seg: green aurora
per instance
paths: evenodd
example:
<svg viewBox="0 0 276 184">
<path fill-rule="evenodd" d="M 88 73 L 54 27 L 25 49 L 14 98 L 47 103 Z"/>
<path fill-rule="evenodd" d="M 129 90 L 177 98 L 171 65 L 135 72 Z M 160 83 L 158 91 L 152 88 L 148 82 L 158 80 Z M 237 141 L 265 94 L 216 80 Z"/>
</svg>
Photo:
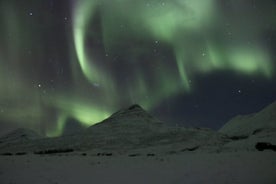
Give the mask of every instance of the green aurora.
<svg viewBox="0 0 276 184">
<path fill-rule="evenodd" d="M 0 3 L 1 17 L 1 35 L 5 35 L 0 40 L 0 101 L 2 106 L 0 120 L 4 122 L 9 122 L 39 130 L 43 130 L 49 136 L 56 136 L 61 134 L 65 123 L 68 118 L 75 118 L 85 126 L 89 126 L 102 120 L 118 109 L 129 104 L 138 103 L 148 110 L 152 110 L 164 100 L 179 94 L 186 94 L 193 93 L 193 85 L 190 81 L 194 80 L 197 75 L 208 75 L 213 72 L 226 71 L 245 76 L 258 76 L 269 80 L 274 74 L 273 56 L 263 43 L 260 36 L 266 23 L 276 29 L 276 15 L 267 13 L 260 22 L 252 11 L 244 11 L 245 1 L 232 3 L 234 18 L 221 10 L 218 1 L 212 0 L 143 0 L 139 1 L 123 0 L 78 0 L 71 4 L 71 24 L 66 27 L 67 46 L 68 50 L 66 58 L 59 58 L 69 65 L 70 81 L 65 88 L 62 80 L 41 77 L 44 72 L 43 58 L 46 56 L 44 42 L 45 27 L 40 23 L 41 19 L 34 14 L 24 15 L 22 8 L 12 1 L 4 1 Z M 50 25 L 54 24 L 51 16 L 47 16 L 45 24 Z M 59 51 L 54 51 L 57 46 L 49 51 L 59 56 Z M 40 3 L 35 3 L 34 7 Z"/>
</svg>

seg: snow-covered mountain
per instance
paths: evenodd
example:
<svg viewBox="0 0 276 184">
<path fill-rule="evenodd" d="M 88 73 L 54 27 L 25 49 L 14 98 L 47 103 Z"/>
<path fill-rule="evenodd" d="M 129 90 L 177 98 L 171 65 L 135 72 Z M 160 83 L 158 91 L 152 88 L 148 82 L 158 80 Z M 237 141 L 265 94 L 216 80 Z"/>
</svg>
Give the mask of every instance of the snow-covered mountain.
<svg viewBox="0 0 276 184">
<path fill-rule="evenodd" d="M 230 136 L 243 137 L 249 136 L 251 135 L 267 129 L 276 129 L 276 101 L 259 112 L 252 114 L 248 115 L 238 116 L 232 119 L 223 126 L 219 131 L 220 132 L 226 134 Z"/>
<path fill-rule="evenodd" d="M 224 125 L 219 131 L 220 132 L 225 134 L 229 136 L 233 141 L 228 142 L 223 146 L 223 150 L 253 150 L 257 151 L 256 146 L 259 143 L 266 145 L 276 145 L 276 101 L 270 105 L 266 107 L 261 111 L 254 114 L 246 115 L 242 116 L 238 116 L 234 118 Z"/>
<path fill-rule="evenodd" d="M 93 137 L 98 143 L 100 145 L 102 144 L 103 147 L 110 148 L 122 149 L 127 148 L 137 148 L 151 146 L 159 146 L 171 144 L 180 144 L 187 145 L 190 147 L 192 147 L 215 144 L 221 139 L 220 134 L 217 134 L 216 132 L 209 129 L 201 129 L 178 127 L 173 127 L 169 126 L 152 116 L 141 107 L 138 105 L 133 105 L 115 113 L 108 118 L 101 122 L 88 128 L 87 130 L 87 134 Z"/>
<path fill-rule="evenodd" d="M 84 131 L 77 133 L 79 134 L 66 135 L 56 138 L 48 138 L 36 140 L 31 140 L 25 145 L 14 143 L 2 148 L 5 150 L 19 150 L 31 151 L 55 149 L 64 149 L 71 148 L 75 150 L 96 150 L 94 149 L 124 151 L 152 147 L 162 151 L 175 150 L 191 150 L 200 148 L 201 149 L 217 149 L 225 143 L 226 137 L 214 131 L 207 129 L 176 127 L 170 127 L 153 117 L 138 105 L 133 105 L 115 113 L 108 118 L 99 123 L 88 128 Z"/>
<path fill-rule="evenodd" d="M 167 132 L 169 128 L 163 123 L 149 114 L 143 109 L 138 105 L 134 105 L 127 108 L 123 109 L 115 113 L 108 118 L 97 124 L 92 126 L 87 129 L 87 133 L 91 135 L 95 136 L 99 139 L 112 139 L 121 138 L 130 140 L 139 139 L 139 138 L 148 136 L 160 133 Z"/>
<path fill-rule="evenodd" d="M 274 184 L 276 180 L 275 173 L 276 165 L 274 152 L 276 147 L 276 130 L 268 126 L 260 126 L 265 128 L 256 130 L 252 133 L 243 127 L 244 132 L 250 132 L 251 136 L 235 136 L 231 137 L 208 129 L 198 128 L 170 127 L 150 115 L 137 104 L 119 111 L 103 121 L 82 131 L 72 132 L 77 122 L 69 122 L 68 129 L 70 134 L 55 138 L 39 138 L 28 130 L 18 130 L 6 136 L 0 140 L 5 140 L 6 144 L 0 144 L 0 183 L 64 183 L 68 184 L 73 183 L 156 183 L 160 184 L 177 183 L 214 183 L 257 184 L 261 183 Z M 268 108 L 268 114 L 275 117 Z M 232 134 L 236 135 L 248 135 L 246 134 Z M 255 145 L 260 145 L 258 150 Z M 57 154 L 51 156 L 46 154 Z"/>
<path fill-rule="evenodd" d="M 21 129 L 17 129 L 0 138 L 0 143 L 12 143 L 26 141 L 38 139 L 42 138 L 42 136 L 38 134 L 34 131 L 33 130 L 20 128 Z"/>
</svg>

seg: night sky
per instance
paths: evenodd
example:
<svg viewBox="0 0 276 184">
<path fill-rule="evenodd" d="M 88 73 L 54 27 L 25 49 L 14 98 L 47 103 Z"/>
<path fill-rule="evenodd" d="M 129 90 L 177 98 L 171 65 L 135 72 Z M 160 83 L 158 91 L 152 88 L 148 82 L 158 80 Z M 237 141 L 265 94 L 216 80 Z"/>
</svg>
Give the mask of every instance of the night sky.
<svg viewBox="0 0 276 184">
<path fill-rule="evenodd" d="M 138 0 L 25 0 L 0 0 L 0 134 L 17 127 L 31 128 L 49 136 L 60 135 L 67 120 L 75 119 L 86 127 L 102 120 L 121 108 L 137 103 L 161 120 L 173 125 L 180 125 L 212 128 L 217 129 L 234 116 L 258 111 L 276 100 L 276 0 Z"/>
</svg>

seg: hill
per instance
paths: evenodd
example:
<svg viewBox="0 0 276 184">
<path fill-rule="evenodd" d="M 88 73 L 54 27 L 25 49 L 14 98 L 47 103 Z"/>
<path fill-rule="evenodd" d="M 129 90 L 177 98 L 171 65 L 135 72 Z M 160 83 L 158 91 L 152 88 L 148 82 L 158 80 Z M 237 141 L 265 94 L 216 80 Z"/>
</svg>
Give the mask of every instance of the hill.
<svg viewBox="0 0 276 184">
<path fill-rule="evenodd" d="M 219 131 L 220 132 L 226 134 L 230 136 L 242 137 L 243 136 L 249 136 L 258 132 L 268 129 L 275 129 L 276 127 L 276 102 L 275 102 L 270 105 L 266 107 L 262 110 L 259 112 L 253 114 L 247 115 L 240 115 L 232 119 L 223 126 Z"/>
</svg>

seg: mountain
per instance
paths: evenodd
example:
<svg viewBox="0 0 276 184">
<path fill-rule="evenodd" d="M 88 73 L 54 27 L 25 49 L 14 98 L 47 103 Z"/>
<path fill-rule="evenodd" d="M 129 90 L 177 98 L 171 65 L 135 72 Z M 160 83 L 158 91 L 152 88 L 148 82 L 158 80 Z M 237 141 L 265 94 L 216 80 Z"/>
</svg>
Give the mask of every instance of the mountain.
<svg viewBox="0 0 276 184">
<path fill-rule="evenodd" d="M 248 115 L 238 116 L 234 118 L 224 125 L 219 131 L 219 132 L 227 135 L 233 140 L 223 145 L 222 150 L 226 151 L 232 150 L 230 151 L 237 150 L 249 150 L 253 151 L 259 150 L 258 145 L 265 145 L 268 149 L 272 149 L 268 147 L 276 147 L 276 101 L 259 112 L 252 114 Z"/>
<path fill-rule="evenodd" d="M 71 135 L 79 133 L 84 130 L 85 130 L 85 127 L 77 120 L 73 118 L 70 118 L 66 120 L 62 135 L 64 136 L 65 135 Z"/>
<path fill-rule="evenodd" d="M 49 138 L 30 140 L 29 139 L 28 144 L 13 143 L 1 148 L 2 150 L 11 151 L 23 151 L 30 152 L 48 150 L 66 150 L 71 149 L 81 151 L 111 150 L 115 152 L 123 152 L 138 149 L 152 148 L 160 150 L 162 152 L 166 152 L 174 150 L 178 151 L 180 150 L 184 151 L 195 150 L 218 150 L 227 140 L 226 136 L 223 135 L 209 129 L 195 128 L 175 127 L 169 126 L 152 116 L 139 105 L 133 105 L 123 109 L 113 114 L 108 118 L 90 127 L 83 131 L 55 138 Z"/>
<path fill-rule="evenodd" d="M 122 136 L 132 136 L 130 135 L 139 136 L 144 136 L 148 133 L 161 132 L 165 129 L 168 129 L 166 128 L 164 123 L 163 123 L 159 120 L 155 118 L 148 113 L 141 107 L 138 105 L 133 105 L 129 107 L 121 110 L 113 114 L 108 118 L 99 123 L 88 128 L 87 131 L 91 134 L 95 134 L 99 135 L 104 134 L 111 136 L 111 135 Z"/>
<path fill-rule="evenodd" d="M 192 128 L 176 127 L 168 126 L 168 125 L 152 116 L 147 112 L 140 106 L 136 104 L 129 107 L 121 110 L 115 113 L 108 118 L 99 123 L 92 126 L 87 129 L 86 134 L 92 139 L 94 143 L 97 142 L 97 146 L 109 149 L 130 149 L 153 146 L 163 146 L 173 144 L 179 144 L 180 147 L 183 146 L 193 147 L 207 145 L 216 144 L 220 141 L 221 135 L 216 132 L 209 129 L 200 129 Z M 87 141 L 85 146 L 84 144 L 83 147 L 92 147 Z"/>
<path fill-rule="evenodd" d="M 220 132 L 229 135 L 229 136 L 244 137 L 251 135 L 264 130 L 271 129 L 276 129 L 276 101 L 259 112 L 253 114 L 247 115 L 240 116 L 242 115 L 240 115 L 232 119 L 223 126 L 219 131 Z"/>
<path fill-rule="evenodd" d="M 12 143 L 26 141 L 38 139 L 42 138 L 42 136 L 38 134 L 34 131 L 33 130 L 20 128 L 13 131 L 0 138 L 0 143 Z"/>
</svg>

